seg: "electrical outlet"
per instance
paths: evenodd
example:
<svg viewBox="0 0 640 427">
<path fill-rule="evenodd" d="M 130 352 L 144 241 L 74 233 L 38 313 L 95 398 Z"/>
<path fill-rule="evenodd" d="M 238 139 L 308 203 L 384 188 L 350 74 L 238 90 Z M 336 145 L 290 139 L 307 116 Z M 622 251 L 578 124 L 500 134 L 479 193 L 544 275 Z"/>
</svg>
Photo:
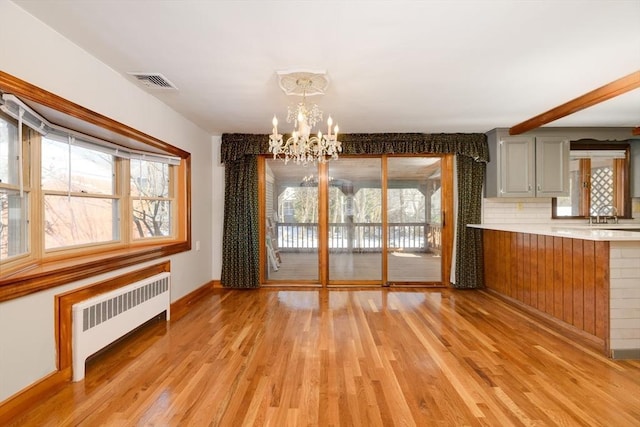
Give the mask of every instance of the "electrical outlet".
<svg viewBox="0 0 640 427">
<path fill-rule="evenodd" d="M 196 251 L 200 251 L 200 241 L 196 241 L 195 244 L 195 249 Z"/>
</svg>

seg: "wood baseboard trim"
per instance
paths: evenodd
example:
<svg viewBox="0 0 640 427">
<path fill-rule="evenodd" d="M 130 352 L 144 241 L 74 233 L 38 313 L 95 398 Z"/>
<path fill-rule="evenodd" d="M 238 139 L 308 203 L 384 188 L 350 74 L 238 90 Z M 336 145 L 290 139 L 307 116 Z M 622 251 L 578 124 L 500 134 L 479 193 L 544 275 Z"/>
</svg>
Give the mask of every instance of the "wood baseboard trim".
<svg viewBox="0 0 640 427">
<path fill-rule="evenodd" d="M 23 413 L 31 408 L 40 400 L 44 399 L 58 391 L 58 389 L 69 382 L 71 378 L 71 368 L 53 372 L 30 386 L 22 390 L 0 403 L 0 425 L 6 425 Z"/>
<path fill-rule="evenodd" d="M 213 280 L 212 283 L 212 287 L 214 288 L 218 288 L 222 289 L 223 287 L 221 283 L 221 280 Z"/>
<path fill-rule="evenodd" d="M 219 281 L 212 280 L 172 303 L 170 308 L 171 312 L 171 322 L 178 320 L 188 312 L 190 306 L 209 294 L 213 289 L 221 286 Z M 217 281 L 218 286 L 215 285 Z"/>
</svg>

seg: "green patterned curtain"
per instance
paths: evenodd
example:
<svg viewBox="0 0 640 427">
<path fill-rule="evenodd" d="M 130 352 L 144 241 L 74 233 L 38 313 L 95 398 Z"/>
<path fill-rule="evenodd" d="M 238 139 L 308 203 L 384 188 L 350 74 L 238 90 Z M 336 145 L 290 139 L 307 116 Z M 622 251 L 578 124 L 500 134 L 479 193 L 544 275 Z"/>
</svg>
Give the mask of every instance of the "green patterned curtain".
<svg viewBox="0 0 640 427">
<path fill-rule="evenodd" d="M 468 227 L 465 224 L 479 224 L 481 220 L 481 211 L 482 191 L 486 166 L 485 162 L 476 162 L 471 157 L 456 155 L 457 165 L 458 198 L 457 238 L 456 245 L 455 288 L 484 288 L 484 278 L 482 236 L 482 230 Z"/>
<path fill-rule="evenodd" d="M 385 154 L 455 154 L 458 161 L 458 221 L 456 247 L 456 288 L 477 288 L 483 286 L 483 276 L 481 236 L 476 230 L 467 228 L 466 223 L 480 223 L 481 190 L 484 179 L 485 165 L 490 159 L 485 134 L 441 134 L 396 133 L 392 134 L 341 134 L 343 154 L 351 155 L 364 154 L 380 155 Z M 225 165 L 225 216 L 223 236 L 223 253 L 222 284 L 226 287 L 259 287 L 259 252 L 257 155 L 268 154 L 268 135 L 242 134 L 222 134 L 221 160 Z"/>
<path fill-rule="evenodd" d="M 259 288 L 259 221 L 257 156 L 246 156 L 225 165 L 225 195 L 223 237 L 223 252 L 221 282 L 224 287 L 235 288 Z"/>
</svg>

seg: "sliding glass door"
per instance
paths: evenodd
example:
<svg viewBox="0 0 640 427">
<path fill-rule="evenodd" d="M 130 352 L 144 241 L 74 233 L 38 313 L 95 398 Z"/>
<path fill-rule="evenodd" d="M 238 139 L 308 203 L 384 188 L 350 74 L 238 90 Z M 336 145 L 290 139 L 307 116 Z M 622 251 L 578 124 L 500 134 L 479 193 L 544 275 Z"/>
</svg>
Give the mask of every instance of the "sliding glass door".
<svg viewBox="0 0 640 427">
<path fill-rule="evenodd" d="M 441 253 L 442 249 L 442 210 L 441 159 L 437 157 L 389 157 L 387 161 L 387 228 L 388 232 L 387 261 L 387 281 L 391 284 L 438 283 L 442 281 Z"/>
<path fill-rule="evenodd" d="M 266 280 L 271 281 L 295 282 L 303 284 L 319 282 L 318 223 L 319 222 L 317 168 L 310 166 L 305 167 L 289 163 L 285 165 L 281 160 L 266 159 L 264 171 L 264 241 L 263 274 Z"/>
<path fill-rule="evenodd" d="M 261 216 L 264 220 L 261 275 L 263 283 L 279 285 L 358 286 L 375 286 L 440 285 L 443 280 L 442 255 L 447 251 L 443 231 L 443 176 L 450 176 L 450 171 L 445 168 L 441 157 L 419 156 L 365 156 L 351 157 L 343 156 L 325 164 L 306 167 L 271 159 L 264 159 L 261 198 Z"/>
<path fill-rule="evenodd" d="M 381 158 L 359 158 L 342 158 L 328 163 L 328 222 L 329 284 L 353 285 L 366 284 L 381 285 L 382 275 L 383 224 L 382 211 Z"/>
</svg>

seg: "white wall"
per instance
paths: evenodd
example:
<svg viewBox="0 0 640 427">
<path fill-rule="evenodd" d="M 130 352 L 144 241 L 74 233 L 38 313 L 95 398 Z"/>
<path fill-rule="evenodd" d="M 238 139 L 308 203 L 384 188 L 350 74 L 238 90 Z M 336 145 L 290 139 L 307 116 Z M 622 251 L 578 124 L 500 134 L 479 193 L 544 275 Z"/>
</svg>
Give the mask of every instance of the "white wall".
<svg viewBox="0 0 640 427">
<path fill-rule="evenodd" d="M 212 280 L 220 278 L 221 233 L 223 209 L 222 180 L 224 176 L 222 165 L 211 163 L 219 158 L 220 139 L 210 135 L 122 76 L 9 1 L 0 0 L 0 70 L 10 74 L 83 106 L 176 146 L 192 154 L 192 222 L 193 250 L 170 257 L 172 273 L 172 302 Z M 53 309 L 54 295 L 84 285 L 140 268 L 135 266 L 108 274 L 5 302 L 0 304 L 0 402 L 54 371 L 56 358 Z M 200 251 L 195 250 L 195 241 L 200 241 Z"/>
</svg>

